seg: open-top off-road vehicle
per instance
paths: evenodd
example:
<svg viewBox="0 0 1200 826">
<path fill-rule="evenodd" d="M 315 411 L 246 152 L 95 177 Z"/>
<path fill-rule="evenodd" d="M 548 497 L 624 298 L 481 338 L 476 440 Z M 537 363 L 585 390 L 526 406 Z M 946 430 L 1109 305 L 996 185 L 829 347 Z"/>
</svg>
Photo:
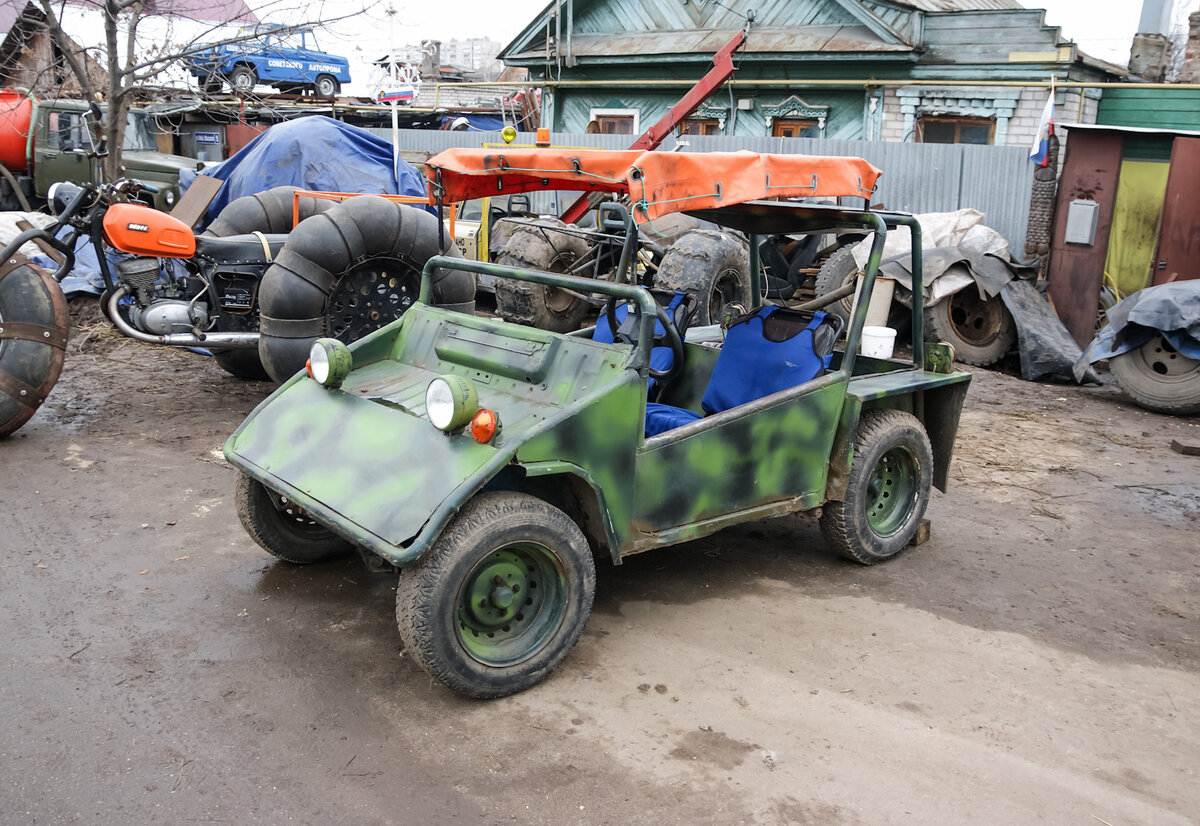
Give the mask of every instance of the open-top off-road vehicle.
<svg viewBox="0 0 1200 826">
<path fill-rule="evenodd" d="M 934 486 L 944 489 L 969 374 L 954 371 L 949 349 L 923 341 L 919 256 L 916 265 L 911 359 L 873 358 L 857 353 L 868 306 L 858 304 L 842 349 L 833 349 L 843 323 L 822 312 L 760 305 L 756 278 L 751 310 L 721 328 L 686 329 L 695 299 L 632 285 L 434 257 L 428 262 L 419 300 L 400 320 L 348 346 L 323 338 L 313 346 L 307 371 L 292 378 L 251 414 L 226 443 L 225 456 L 238 468 L 237 505 L 243 524 L 260 545 L 284 560 L 309 564 L 357 549 L 378 568 L 400 567 L 396 616 L 407 653 L 428 672 L 459 692 L 478 697 L 504 696 L 534 685 L 562 661 L 584 630 L 595 588 L 594 557 L 612 560 L 703 536 L 737 523 L 793 513 L 819 514 L 824 536 L 842 555 L 867 564 L 889 558 L 911 544 Z M 862 295 L 870 295 L 887 230 L 906 225 L 920 254 L 919 225 L 908 215 L 755 199 L 870 195 L 879 172 L 861 159 L 707 153 L 449 150 L 426 164 L 433 193 L 446 201 L 547 187 L 625 192 L 633 204 L 620 269 L 628 280 L 637 227 L 681 209 L 752 236 L 855 227 L 875 237 Z M 604 295 L 608 305 L 595 329 L 562 334 L 429 307 L 432 274 L 441 266 Z M 610 221 L 624 209 L 608 205 Z"/>
</svg>

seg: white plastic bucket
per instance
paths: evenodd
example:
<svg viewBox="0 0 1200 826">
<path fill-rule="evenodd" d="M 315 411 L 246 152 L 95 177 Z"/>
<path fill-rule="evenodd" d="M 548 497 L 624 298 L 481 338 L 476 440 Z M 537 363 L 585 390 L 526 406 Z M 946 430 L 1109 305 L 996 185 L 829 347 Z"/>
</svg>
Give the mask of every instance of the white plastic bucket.
<svg viewBox="0 0 1200 826">
<path fill-rule="evenodd" d="M 860 346 L 860 354 L 865 356 L 879 358 L 890 358 L 893 353 L 896 334 L 896 330 L 888 327 L 866 326 L 863 329 Z"/>
</svg>

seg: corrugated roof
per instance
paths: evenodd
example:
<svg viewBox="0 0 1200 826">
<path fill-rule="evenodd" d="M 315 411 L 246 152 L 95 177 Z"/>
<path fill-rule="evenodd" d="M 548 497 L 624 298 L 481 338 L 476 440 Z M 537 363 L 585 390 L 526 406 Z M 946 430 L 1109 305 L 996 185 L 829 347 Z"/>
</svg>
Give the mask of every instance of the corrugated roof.
<svg viewBox="0 0 1200 826">
<path fill-rule="evenodd" d="M 902 5 L 907 5 L 928 12 L 951 12 L 1022 9 L 1030 8 L 1014 0 L 892 0 Z"/>
</svg>

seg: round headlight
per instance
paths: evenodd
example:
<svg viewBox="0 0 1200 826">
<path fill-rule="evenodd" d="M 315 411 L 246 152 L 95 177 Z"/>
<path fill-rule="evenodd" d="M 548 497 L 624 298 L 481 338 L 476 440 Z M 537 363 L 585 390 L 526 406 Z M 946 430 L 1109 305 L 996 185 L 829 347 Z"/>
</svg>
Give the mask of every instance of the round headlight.
<svg viewBox="0 0 1200 826">
<path fill-rule="evenodd" d="M 307 368 L 310 376 L 323 386 L 333 388 L 340 386 L 352 368 L 352 357 L 346 345 L 336 339 L 328 338 L 319 338 L 311 346 Z"/>
<path fill-rule="evenodd" d="M 505 143 L 510 144 L 517 138 L 518 134 L 517 130 L 512 125 L 507 125 L 501 131 L 501 138 Z"/>
<path fill-rule="evenodd" d="M 467 424 L 479 409 L 477 392 L 473 384 L 460 376 L 447 375 L 434 378 L 428 386 L 425 399 L 427 414 L 432 424 L 439 429 L 447 432 L 461 428 Z"/>
</svg>

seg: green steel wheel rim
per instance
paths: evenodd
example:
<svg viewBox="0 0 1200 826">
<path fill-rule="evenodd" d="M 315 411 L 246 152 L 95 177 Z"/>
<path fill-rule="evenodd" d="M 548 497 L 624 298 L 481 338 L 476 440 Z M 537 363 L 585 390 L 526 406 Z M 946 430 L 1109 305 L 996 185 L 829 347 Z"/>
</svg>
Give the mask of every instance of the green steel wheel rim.
<svg viewBox="0 0 1200 826">
<path fill-rule="evenodd" d="M 867 520 L 872 530 L 879 536 L 886 537 L 896 533 L 906 524 L 917 501 L 920 481 L 920 467 L 915 452 L 906 445 L 896 445 L 886 452 L 874 466 L 868 485 L 868 497 Z"/>
<path fill-rule="evenodd" d="M 545 646 L 558 630 L 566 614 L 566 576 L 564 566 L 547 547 L 533 543 L 513 543 L 493 551 L 472 568 L 462 584 L 457 601 L 456 635 L 464 651 L 476 661 L 491 667 L 505 667 L 527 660 Z"/>
</svg>

